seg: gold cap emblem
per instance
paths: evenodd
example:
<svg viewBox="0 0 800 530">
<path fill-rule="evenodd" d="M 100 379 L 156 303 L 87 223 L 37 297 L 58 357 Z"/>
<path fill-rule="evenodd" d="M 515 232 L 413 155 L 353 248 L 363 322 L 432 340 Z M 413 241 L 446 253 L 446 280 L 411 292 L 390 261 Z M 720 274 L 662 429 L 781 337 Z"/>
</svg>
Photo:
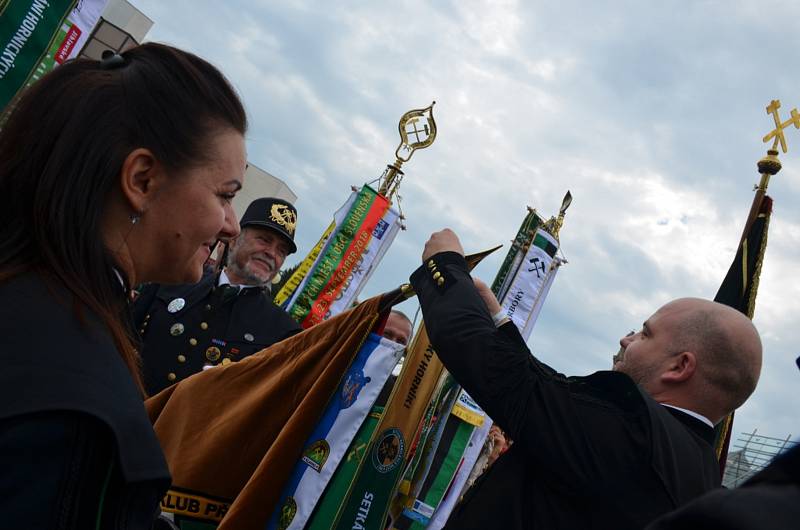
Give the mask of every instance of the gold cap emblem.
<svg viewBox="0 0 800 530">
<path fill-rule="evenodd" d="M 294 235 L 296 224 L 296 215 L 286 204 L 276 204 L 278 203 L 272 205 L 270 215 L 271 220 L 279 225 L 284 227 L 290 235 Z"/>
</svg>

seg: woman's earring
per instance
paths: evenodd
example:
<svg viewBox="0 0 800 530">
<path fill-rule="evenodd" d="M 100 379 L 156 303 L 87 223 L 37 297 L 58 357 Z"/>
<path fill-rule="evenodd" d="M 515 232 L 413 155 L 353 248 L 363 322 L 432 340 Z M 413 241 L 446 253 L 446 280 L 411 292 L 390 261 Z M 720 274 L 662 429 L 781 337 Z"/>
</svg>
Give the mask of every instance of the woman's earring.
<svg viewBox="0 0 800 530">
<path fill-rule="evenodd" d="M 137 212 L 137 213 L 130 214 L 129 218 L 131 223 L 131 224 L 135 225 L 140 220 L 141 216 L 141 214 Z"/>
</svg>

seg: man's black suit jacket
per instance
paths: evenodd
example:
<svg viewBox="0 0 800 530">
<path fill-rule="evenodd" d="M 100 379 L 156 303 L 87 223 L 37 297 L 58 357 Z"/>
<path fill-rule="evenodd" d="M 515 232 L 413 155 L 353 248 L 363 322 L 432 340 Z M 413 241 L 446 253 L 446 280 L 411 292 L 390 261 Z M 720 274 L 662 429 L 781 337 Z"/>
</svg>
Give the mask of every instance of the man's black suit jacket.
<svg viewBox="0 0 800 530">
<path fill-rule="evenodd" d="M 430 340 L 444 365 L 487 413 L 515 441 L 512 447 L 479 479 L 450 517 L 445 529 L 640 529 L 653 519 L 720 485 L 718 468 L 713 451 L 713 429 L 694 417 L 656 403 L 625 374 L 605 370 L 585 377 L 565 377 L 533 357 L 512 322 L 496 328 L 469 275 L 466 263 L 458 253 L 439 253 L 412 274 L 411 283 L 418 294 Z"/>
<path fill-rule="evenodd" d="M 742 486 L 731 490 L 721 489 L 711 492 L 679 509 L 658 519 L 646 530 L 678 530 L 693 529 L 738 530 L 793 530 L 800 527 L 800 444 L 778 457 L 763 470 L 750 479 Z"/>
</svg>

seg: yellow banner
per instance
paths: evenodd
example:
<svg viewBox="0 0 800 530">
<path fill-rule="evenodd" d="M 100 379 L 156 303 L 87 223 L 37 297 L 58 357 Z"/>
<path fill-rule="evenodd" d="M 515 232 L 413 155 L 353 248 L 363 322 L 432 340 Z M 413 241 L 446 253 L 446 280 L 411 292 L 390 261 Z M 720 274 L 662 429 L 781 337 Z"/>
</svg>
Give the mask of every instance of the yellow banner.
<svg viewBox="0 0 800 530">
<path fill-rule="evenodd" d="M 467 408 L 460 404 L 456 404 L 451 411 L 453 415 L 476 427 L 482 426 L 485 419 L 485 415 L 476 412 Z"/>
<path fill-rule="evenodd" d="M 335 228 L 335 221 L 332 221 L 318 242 L 296 270 L 294 272 L 274 298 L 275 304 L 281 305 L 287 301 L 298 287 L 310 270 L 320 253 L 326 242 Z"/>
</svg>

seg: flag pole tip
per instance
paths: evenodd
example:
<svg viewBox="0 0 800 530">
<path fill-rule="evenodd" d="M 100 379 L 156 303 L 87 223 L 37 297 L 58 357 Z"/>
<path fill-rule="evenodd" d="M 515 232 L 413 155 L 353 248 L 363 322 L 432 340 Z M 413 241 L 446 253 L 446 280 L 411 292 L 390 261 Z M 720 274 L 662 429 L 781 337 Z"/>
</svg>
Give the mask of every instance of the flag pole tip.
<svg viewBox="0 0 800 530">
<path fill-rule="evenodd" d="M 761 174 L 775 175 L 782 169 L 782 165 L 778 157 L 778 150 L 771 149 L 767 151 L 767 155 L 759 160 L 757 164 L 758 169 Z"/>
</svg>

